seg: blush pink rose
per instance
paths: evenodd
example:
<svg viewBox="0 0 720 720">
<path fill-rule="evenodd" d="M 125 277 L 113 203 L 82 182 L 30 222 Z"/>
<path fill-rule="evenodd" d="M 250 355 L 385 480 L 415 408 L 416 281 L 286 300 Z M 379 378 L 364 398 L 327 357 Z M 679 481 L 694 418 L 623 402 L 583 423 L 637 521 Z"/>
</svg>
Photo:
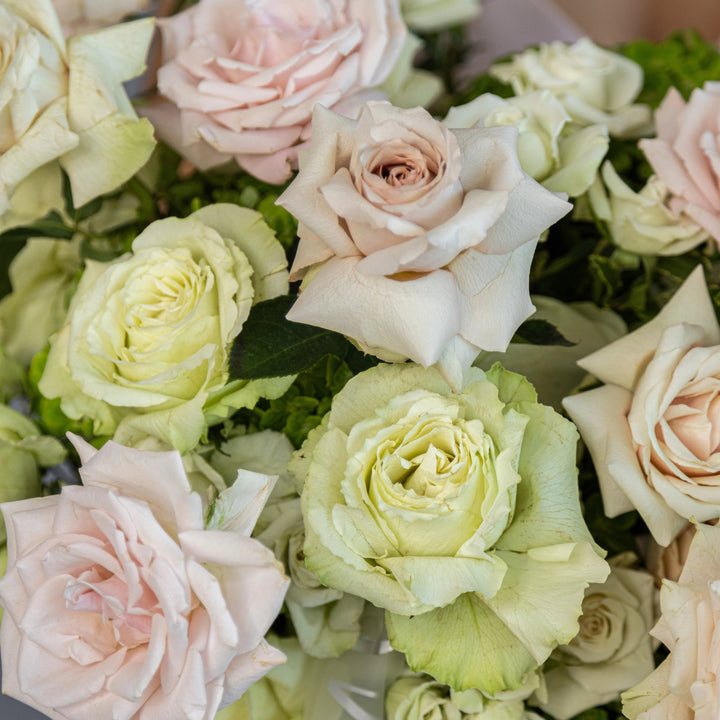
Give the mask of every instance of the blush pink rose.
<svg viewBox="0 0 720 720">
<path fill-rule="evenodd" d="M 262 504 L 256 500 L 267 491 L 268 476 L 251 474 L 250 485 L 257 484 L 256 497 L 249 497 L 229 529 L 205 529 L 201 497 L 192 492 L 179 453 L 133 450 L 109 441 L 99 452 L 79 438 L 71 437 L 84 464 L 80 471 L 85 485 L 64 487 L 61 494 L 2 505 L 8 533 L 8 571 L 0 583 L 0 599 L 5 609 L 2 627 L 3 691 L 57 720 L 212 720 L 218 709 L 236 700 L 252 683 L 285 658 L 282 653 L 266 644 L 263 637 L 279 611 L 289 582 L 271 552 L 249 536 Z"/>
<path fill-rule="evenodd" d="M 706 83 L 703 89 L 694 89 L 687 103 L 674 87 L 669 90 L 655 115 L 657 138 L 641 140 L 639 144 L 658 177 L 666 184 L 672 194 L 670 208 L 677 212 L 682 211 L 708 232 L 720 245 L 720 83 Z"/>
<path fill-rule="evenodd" d="M 302 154 L 299 174 L 278 201 L 298 218 L 300 242 L 290 278 L 305 278 L 299 298 L 287 317 L 292 320 L 335 330 L 352 338 L 362 349 L 390 362 L 410 358 L 426 367 L 436 364 L 452 387 L 462 386 L 462 376 L 481 349 L 504 351 L 518 326 L 535 310 L 529 298 L 529 270 L 539 234 L 569 211 L 572 206 L 537 183 L 522 170 L 517 154 L 517 130 L 513 127 L 450 129 L 421 108 L 402 110 L 382 102 L 369 102 L 355 122 L 323 108 L 315 109 L 310 150 Z"/>
<path fill-rule="evenodd" d="M 147 110 L 161 137 L 202 170 L 234 158 L 241 167 L 266 182 L 283 183 L 296 166 L 297 146 L 309 138 L 312 109 L 317 103 L 351 115 L 368 97 L 365 91 L 382 83 L 388 77 L 400 55 L 407 33 L 397 0 L 204 0 L 172 18 L 159 21 L 163 40 L 163 65 L 158 72 L 158 89 L 170 102 Z"/>
</svg>

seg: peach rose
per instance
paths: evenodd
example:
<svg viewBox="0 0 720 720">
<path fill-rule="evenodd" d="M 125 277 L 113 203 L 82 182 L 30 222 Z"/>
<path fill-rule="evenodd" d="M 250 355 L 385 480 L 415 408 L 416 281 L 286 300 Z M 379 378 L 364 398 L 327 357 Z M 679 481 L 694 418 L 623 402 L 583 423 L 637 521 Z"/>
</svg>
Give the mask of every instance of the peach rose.
<svg viewBox="0 0 720 720">
<path fill-rule="evenodd" d="M 278 201 L 300 219 L 300 243 L 290 278 L 306 277 L 300 296 L 287 318 L 348 334 L 365 351 L 391 361 L 411 358 L 426 367 L 438 363 L 448 382 L 456 388 L 480 349 L 504 351 L 518 326 L 534 311 L 528 292 L 529 270 L 538 235 L 568 211 L 572 206 L 538 184 L 521 169 L 516 150 L 517 130 L 513 127 L 449 129 L 420 108 L 402 111 L 386 103 L 368 102 L 357 121 L 349 120 L 323 108 L 316 108 L 313 119 L 313 137 L 309 151 L 301 156 L 300 173 Z"/>
<path fill-rule="evenodd" d="M 366 98 L 363 92 L 380 84 L 388 77 L 400 55 L 407 32 L 396 0 L 305 0 L 201 0 L 196 6 L 158 23 L 162 31 L 164 63 L 158 74 L 158 90 L 171 102 L 146 110 L 161 136 L 202 170 L 235 158 L 240 166 L 260 179 L 272 183 L 283 183 L 296 165 L 297 145 L 309 138 L 312 109 L 316 103 L 352 114 Z"/>
<path fill-rule="evenodd" d="M 639 144 L 658 177 L 666 184 L 673 196 L 669 207 L 676 212 L 682 211 L 703 228 L 720 244 L 720 83 L 705 83 L 704 89 L 694 89 L 687 104 L 675 88 L 670 89 L 655 114 L 657 138 L 641 140 Z"/>
<path fill-rule="evenodd" d="M 702 272 L 699 266 L 652 322 L 579 361 L 580 366 L 603 381 L 607 385 L 565 399 L 563 404 L 577 426 L 593 458 L 598 475 L 606 512 L 610 517 L 637 508 L 658 544 L 667 546 L 691 518 L 704 522 L 720 517 L 720 330 Z"/>
<path fill-rule="evenodd" d="M 232 502 L 233 516 L 225 525 L 211 520 L 206 530 L 200 495 L 192 492 L 178 452 L 143 452 L 108 442 L 99 452 L 74 435 L 72 440 L 84 464 L 80 471 L 85 486 L 65 486 L 61 494 L 2 505 L 8 533 L 8 570 L 0 585 L 0 599 L 6 611 L 2 628 L 3 691 L 57 720 L 82 720 L 86 718 L 212 720 L 217 710 L 234 701 L 256 680 L 285 658 L 262 639 L 281 608 L 288 581 L 271 552 L 249 537 L 272 478 L 250 473 L 238 480 Z"/>
<path fill-rule="evenodd" d="M 720 687 L 718 683 L 720 648 L 720 528 L 707 525 L 699 525 L 683 570 L 678 582 L 665 581 L 660 592 L 661 618 L 650 633 L 669 648 L 670 653 L 666 660 L 638 685 L 623 694 L 623 713 L 631 720 L 716 720 L 720 715 Z"/>
</svg>

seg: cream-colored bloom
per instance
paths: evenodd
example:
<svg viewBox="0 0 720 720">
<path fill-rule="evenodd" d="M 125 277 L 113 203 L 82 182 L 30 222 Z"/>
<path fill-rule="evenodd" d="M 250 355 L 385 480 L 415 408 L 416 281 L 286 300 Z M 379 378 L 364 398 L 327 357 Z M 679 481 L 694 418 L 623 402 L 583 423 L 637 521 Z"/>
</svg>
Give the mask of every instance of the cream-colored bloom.
<svg viewBox="0 0 720 720">
<path fill-rule="evenodd" d="M 704 229 L 720 244 L 720 143 L 718 139 L 720 130 L 720 83 L 706 83 L 705 87 L 694 89 L 687 103 L 675 88 L 670 89 L 656 112 L 657 138 L 642 140 L 640 146 L 655 172 L 672 194 L 670 205 L 676 212 L 682 211 Z"/>
<path fill-rule="evenodd" d="M 607 152 L 609 141 L 605 125 L 592 125 L 582 128 L 576 126 L 559 100 L 549 90 L 540 90 L 508 99 L 489 94 L 482 95 L 465 105 L 451 108 L 443 122 L 451 128 L 512 126 L 518 128 L 518 156 L 523 170 L 549 190 L 566 193 L 570 197 L 576 197 L 584 193 L 596 178 L 598 169 Z"/>
<path fill-rule="evenodd" d="M 652 129 L 650 107 L 633 103 L 643 86 L 643 70 L 638 64 L 616 53 L 597 46 L 588 38 L 583 38 L 571 45 L 557 41 L 550 44 L 541 44 L 539 49 L 529 49 L 513 56 L 511 61 L 493 65 L 490 70 L 491 74 L 506 83 L 510 83 L 517 95 L 544 89 L 550 91 L 559 98 L 575 122 L 584 125 L 605 124 L 612 136 L 633 137 L 647 133 Z"/>
<path fill-rule="evenodd" d="M 119 22 L 128 15 L 145 10 L 150 5 L 150 0 L 52 0 L 66 37 L 93 31 Z"/>
<path fill-rule="evenodd" d="M 606 513 L 611 517 L 635 508 L 639 511 L 656 541 L 663 546 L 669 544 L 691 517 L 702 522 L 720 517 L 720 427 L 717 407 L 720 400 L 720 330 L 702 272 L 699 266 L 659 314 L 649 323 L 580 361 L 580 366 L 604 382 L 604 386 L 565 399 L 564 406 L 577 426 L 593 458 L 598 475 Z"/>
<path fill-rule="evenodd" d="M 650 633 L 670 649 L 670 654 L 659 667 L 640 683 L 623 694 L 623 713 L 631 720 L 716 720 L 720 711 L 720 694 L 718 684 L 720 654 L 720 528 L 702 524 L 697 529 L 684 568 L 677 583 L 665 580 L 660 592 L 661 618 Z"/>
<path fill-rule="evenodd" d="M 2 506 L 8 529 L 8 572 L 0 583 L 0 597 L 6 613 L 2 625 L 3 691 L 58 720 L 80 720 L 87 717 L 170 718 L 177 720 L 213 720 L 216 710 L 235 701 L 252 683 L 286 658 L 262 639 L 281 608 L 288 581 L 271 552 L 249 536 L 262 504 L 255 499 L 269 494 L 268 477 L 255 475 L 237 497 L 238 512 L 228 525 L 206 529 L 200 497 L 191 491 L 178 452 L 158 453 L 134 450 L 108 441 L 99 452 L 79 438 L 72 438 L 82 461 L 83 486 L 66 486 L 59 495 L 22 501 Z"/>
<path fill-rule="evenodd" d="M 612 571 L 604 583 L 590 585 L 585 593 L 580 621 L 580 632 L 571 642 L 556 649 L 551 656 L 551 669 L 544 674 L 548 701 L 538 703 L 541 708 L 558 720 L 567 720 L 586 709 L 619 699 L 620 693 L 638 682 L 654 669 L 653 648 L 649 632 L 655 621 L 653 609 L 655 591 L 653 577 L 647 573 L 624 566 L 634 558 L 619 557 L 611 561 Z"/>
<path fill-rule="evenodd" d="M 286 181 L 296 166 L 298 146 L 309 139 L 313 107 L 318 104 L 353 116 L 368 97 L 377 97 L 377 92 L 367 93 L 387 79 L 402 51 L 407 31 L 396 0 L 340 0 L 299 3 L 295 0 L 204 0 L 159 24 L 163 35 L 163 64 L 158 73 L 158 91 L 170 101 L 143 111 L 155 124 L 160 136 L 200 168 L 207 168 L 235 159 L 241 167 L 264 181 L 278 184 Z"/>
<path fill-rule="evenodd" d="M 1 0 L 0 5 L 0 197 L 0 216 L 13 211 L 12 197 L 21 182 L 46 182 L 47 178 L 34 172 L 53 162 L 54 173 L 59 174 L 61 166 L 69 176 L 75 204 L 79 206 L 99 195 L 114 190 L 146 163 L 154 145 L 150 123 L 138 120 L 121 83 L 138 75 L 144 70 L 145 57 L 153 29 L 152 20 L 137 21 L 65 41 L 51 0 Z M 23 193 L 33 192 L 27 186 Z"/>
<path fill-rule="evenodd" d="M 588 374 L 576 364 L 579 359 L 617 339 L 626 333 L 627 329 L 621 317 L 607 308 L 600 308 L 589 302 L 564 303 L 552 297 L 534 295 L 530 297 L 537 310 L 530 318 L 545 321 L 555 326 L 572 345 L 568 346 L 552 345 L 536 345 L 525 343 L 511 343 L 505 353 L 480 352 L 473 365 L 487 370 L 496 362 L 500 362 L 506 369 L 524 376 L 537 390 L 539 401 L 561 411 L 563 398 L 583 382 Z"/>
<path fill-rule="evenodd" d="M 480 349 L 504 351 L 519 324 L 534 311 L 528 293 L 529 268 L 539 234 L 568 211 L 570 205 L 545 189 L 522 171 L 516 153 L 516 129 L 503 127 L 450 130 L 420 108 L 402 111 L 386 103 L 368 103 L 356 122 L 319 107 L 314 111 L 312 148 L 302 158 L 299 174 L 278 201 L 300 219 L 300 244 L 290 277 L 305 278 L 299 298 L 287 318 L 334 330 L 350 336 L 364 350 L 390 361 L 410 358 L 426 366 L 438 363 L 453 386 L 462 386 L 462 377 Z"/>
<path fill-rule="evenodd" d="M 37 426 L 28 418 L 4 404 L 0 404 L 0 466 L 3 470 L 0 474 L 0 502 L 9 502 L 39 496 L 42 489 L 40 478 L 40 468 L 54 465 L 62 462 L 66 454 L 65 450 L 59 441 L 52 437 L 43 435 Z M 5 543 L 6 535 L 4 522 L 0 518 L 0 544 Z"/>
<path fill-rule="evenodd" d="M 425 32 L 455 25 L 462 25 L 476 17 L 481 12 L 481 0 L 400 0 L 400 5 L 403 17 L 408 26 L 414 29 Z"/>
<path fill-rule="evenodd" d="M 549 408 L 537 404 L 535 393 L 525 380 L 496 366 L 487 374 L 472 367 L 462 392 L 453 393 L 437 371 L 413 365 L 380 365 L 353 378 L 334 399 L 327 421 L 309 435 L 299 454 L 304 460 L 294 468 L 305 472 L 302 505 L 306 538 L 304 549 L 308 568 L 327 586 L 358 595 L 385 609 L 391 646 L 406 653 L 410 667 L 427 672 L 458 690 L 476 688 L 490 695 L 519 687 L 558 643 L 568 642 L 576 633 L 582 593 L 588 582 L 602 582 L 608 571 L 582 520 L 577 497 L 574 426 Z"/>
<path fill-rule="evenodd" d="M 593 210 L 598 217 L 607 222 L 614 243 L 625 250 L 645 255 L 680 255 L 709 239 L 709 234 L 682 210 L 673 209 L 673 203 L 668 203 L 670 192 L 666 184 L 656 176 L 651 177 L 645 186 L 636 194 L 619 176 L 610 162 L 606 162 L 602 169 L 603 184 L 599 182 L 590 190 L 589 197 Z"/>
<path fill-rule="evenodd" d="M 63 328 L 55 335 L 39 390 L 47 397 L 61 397 L 61 408 L 70 418 L 90 417 L 96 434 L 111 435 L 127 444 L 136 444 L 149 434 L 185 452 L 195 446 L 209 423 L 219 422 L 232 409 L 254 405 L 260 395 L 277 396 L 286 390 L 291 378 L 227 382 L 229 345 L 239 333 L 253 303 L 288 292 L 285 253 L 259 213 L 232 205 L 216 205 L 203 208 L 186 219 L 169 218 L 152 223 L 133 241 L 133 252 L 110 263 L 88 261 Z"/>
</svg>

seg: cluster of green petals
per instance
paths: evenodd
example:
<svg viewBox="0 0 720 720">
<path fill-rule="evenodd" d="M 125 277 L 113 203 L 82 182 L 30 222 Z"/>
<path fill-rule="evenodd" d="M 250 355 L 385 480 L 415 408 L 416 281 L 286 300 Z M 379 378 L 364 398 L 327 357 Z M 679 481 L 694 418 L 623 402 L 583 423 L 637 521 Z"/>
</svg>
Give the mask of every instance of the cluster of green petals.
<svg viewBox="0 0 720 720">
<path fill-rule="evenodd" d="M 567 642 L 577 633 L 584 588 L 591 582 L 602 582 L 609 571 L 584 523 L 579 504 L 575 458 L 577 435 L 574 425 L 538 402 L 531 384 L 497 365 L 487 373 L 473 367 L 461 393 L 453 393 L 436 370 L 407 365 L 382 365 L 355 376 L 335 398 L 327 420 L 311 434 L 292 467 L 305 479 L 302 506 L 306 529 L 306 564 L 327 586 L 358 595 L 386 610 L 386 621 L 392 646 L 406 653 L 411 669 L 425 671 L 456 689 L 478 688 L 490 694 L 520 686 L 527 674 L 544 661 L 556 645 Z"/>
</svg>

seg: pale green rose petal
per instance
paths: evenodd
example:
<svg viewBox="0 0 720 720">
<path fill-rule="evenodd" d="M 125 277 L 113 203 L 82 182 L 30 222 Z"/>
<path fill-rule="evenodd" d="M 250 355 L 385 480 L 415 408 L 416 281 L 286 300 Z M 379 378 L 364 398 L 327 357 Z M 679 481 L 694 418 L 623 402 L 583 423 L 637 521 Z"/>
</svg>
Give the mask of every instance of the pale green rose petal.
<svg viewBox="0 0 720 720">
<path fill-rule="evenodd" d="M 401 53 L 392 71 L 381 87 L 395 107 L 407 108 L 418 107 L 429 107 L 442 93 L 444 88 L 442 80 L 431 72 L 413 69 L 413 62 L 416 55 L 424 45 L 423 41 L 413 33 L 408 33 Z"/>
<path fill-rule="evenodd" d="M 25 377 L 25 373 L 22 366 L 13 359 L 7 356 L 1 343 L 0 345 L 0 402 L 7 402 L 17 395 L 23 392 L 23 384 Z M 2 333 L 0 329 L 0 341 L 2 338 Z"/>
<path fill-rule="evenodd" d="M 53 210 L 60 211 L 64 206 L 64 199 L 62 189 L 62 175 L 59 164 L 55 162 L 49 162 L 28 175 L 17 185 L 12 196 L 10 210 L 0 215 L 0 233 L 15 227 L 30 225 Z"/>
<path fill-rule="evenodd" d="M 306 606 L 286 600 L 287 607 L 301 646 L 304 651 L 313 657 L 322 658 L 338 657 L 353 647 L 358 639 L 361 631 L 360 619 L 365 603 L 363 599 L 353 595 L 345 594 L 338 600 L 314 607 Z"/>
<path fill-rule="evenodd" d="M 666 659 L 646 678 L 639 684 L 622 694 L 623 714 L 631 720 L 635 720 L 638 716 L 656 706 L 670 695 L 670 676 L 672 668 L 670 660 Z M 687 711 L 687 705 L 681 703 L 683 709 Z M 668 713 L 667 718 L 674 717 Z"/>
<path fill-rule="evenodd" d="M 467 22 L 480 13 L 481 8 L 479 0 L 401 0 L 401 9 L 404 19 L 408 26 L 423 31 L 430 31 L 454 25 L 460 25 Z"/>
<path fill-rule="evenodd" d="M 261 397 L 271 399 L 279 398 L 285 393 L 295 380 L 296 375 L 269 378 L 263 378 L 255 380 L 238 380 L 230 381 L 220 389 L 209 393 L 205 406 L 204 412 L 209 425 L 216 424 L 229 416 L 236 410 L 247 407 L 252 409 Z"/>
<path fill-rule="evenodd" d="M 602 582 L 609 574 L 609 567 L 589 543 L 569 543 L 533 549 L 525 553 L 498 551 L 498 555 L 507 563 L 508 569 L 502 586 L 495 596 L 486 599 L 487 604 L 524 644 L 539 664 L 543 663 L 557 644 L 569 642 L 578 632 L 578 623 L 585 587 L 592 582 Z"/>
<path fill-rule="evenodd" d="M 442 682 L 458 690 L 478 688 L 491 695 L 503 690 L 521 687 L 527 674 L 539 665 L 525 646 L 484 602 L 473 592 L 458 597 L 451 605 L 412 617 L 386 613 L 386 621 L 390 642 L 394 648 L 405 653 L 411 668 L 429 673 Z"/>
<path fill-rule="evenodd" d="M 95 125 L 79 133 L 79 143 L 76 148 L 62 155 L 59 162 L 70 178 L 74 204 L 79 207 L 100 195 L 114 190 L 127 180 L 147 162 L 155 146 L 153 135 L 154 130 L 150 122 L 143 118 L 139 120 L 120 113 L 115 113 L 102 120 Z"/>
<path fill-rule="evenodd" d="M 508 371 L 497 361 L 484 376 L 498 388 L 498 397 L 501 402 L 507 404 L 524 402 L 533 403 L 537 402 L 537 394 L 532 384 L 524 377 L 520 374 Z"/>
</svg>

